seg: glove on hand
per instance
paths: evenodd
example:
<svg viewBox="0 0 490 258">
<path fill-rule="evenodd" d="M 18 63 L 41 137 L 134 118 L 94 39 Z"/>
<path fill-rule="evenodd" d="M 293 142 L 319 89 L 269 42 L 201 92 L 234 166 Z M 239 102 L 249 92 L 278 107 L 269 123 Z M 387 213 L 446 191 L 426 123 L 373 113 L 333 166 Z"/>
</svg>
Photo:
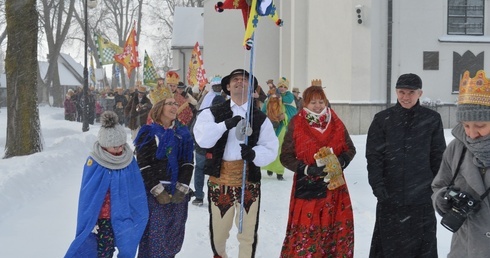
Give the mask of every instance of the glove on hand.
<svg viewBox="0 0 490 258">
<path fill-rule="evenodd" d="M 307 171 L 306 170 L 307 175 L 312 176 L 326 176 L 327 174 L 327 173 L 323 171 L 325 167 L 326 166 L 319 167 L 315 164 L 313 165 L 308 166 Z"/>
<path fill-rule="evenodd" d="M 304 175 L 306 173 L 305 169 L 307 165 L 300 161 L 298 164 L 297 169 L 297 171 L 295 172 L 300 173 Z"/>
<path fill-rule="evenodd" d="M 235 116 L 231 118 L 226 119 L 224 122 L 225 122 L 225 127 L 226 125 L 227 130 L 229 130 L 237 125 L 242 118 L 243 117 L 236 115 L 238 116 Z"/>
<path fill-rule="evenodd" d="M 242 159 L 247 161 L 248 162 L 252 162 L 254 159 L 256 155 L 254 149 L 253 151 L 252 147 L 245 144 L 240 144 L 241 148 L 241 153 Z"/>
<path fill-rule="evenodd" d="M 381 202 L 387 200 L 389 197 L 389 195 L 385 187 L 383 186 L 381 186 L 374 189 L 373 188 L 373 193 L 377 198 L 379 202 Z"/>
<path fill-rule="evenodd" d="M 184 201 L 187 193 L 189 192 L 190 188 L 186 185 L 177 182 L 175 191 L 173 196 L 172 197 L 172 203 L 180 203 Z"/>
<path fill-rule="evenodd" d="M 156 199 L 158 203 L 163 204 L 167 204 L 171 202 L 171 197 L 165 190 L 162 184 L 158 184 L 150 190 L 150 192 Z"/>
</svg>

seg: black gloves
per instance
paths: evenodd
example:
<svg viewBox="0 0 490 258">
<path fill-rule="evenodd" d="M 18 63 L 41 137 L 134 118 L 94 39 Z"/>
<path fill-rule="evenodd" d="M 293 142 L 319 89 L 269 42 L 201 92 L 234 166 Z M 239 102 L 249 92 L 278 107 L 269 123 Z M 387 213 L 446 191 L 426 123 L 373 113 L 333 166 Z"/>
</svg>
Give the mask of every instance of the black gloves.
<svg viewBox="0 0 490 258">
<path fill-rule="evenodd" d="M 379 202 L 381 202 L 387 200 L 389 197 L 389 195 L 385 187 L 384 186 L 380 186 L 373 189 L 373 193 L 377 198 Z"/>
<path fill-rule="evenodd" d="M 311 176 L 326 176 L 327 174 L 327 173 L 323 171 L 324 167 L 318 167 L 316 164 L 310 165 L 307 167 L 307 165 L 302 162 L 299 162 L 297 170 L 297 172 L 305 174 Z M 307 168 L 305 172 L 305 170 L 306 166 Z"/>
<path fill-rule="evenodd" d="M 306 172 L 308 176 L 326 176 L 327 174 L 327 173 L 323 171 L 325 167 L 326 166 L 319 167 L 315 164 L 311 165 L 309 165 Z"/>
<path fill-rule="evenodd" d="M 241 148 L 241 153 L 242 159 L 248 161 L 246 162 L 251 162 L 254 160 L 255 156 L 256 155 L 254 149 L 253 151 L 252 147 L 245 144 L 240 144 Z"/>
<path fill-rule="evenodd" d="M 225 127 L 226 125 L 227 130 L 229 130 L 237 125 L 238 123 L 242 118 L 243 117 L 236 115 L 238 116 L 235 116 L 231 118 L 226 119 L 224 122 L 225 122 Z"/>
</svg>

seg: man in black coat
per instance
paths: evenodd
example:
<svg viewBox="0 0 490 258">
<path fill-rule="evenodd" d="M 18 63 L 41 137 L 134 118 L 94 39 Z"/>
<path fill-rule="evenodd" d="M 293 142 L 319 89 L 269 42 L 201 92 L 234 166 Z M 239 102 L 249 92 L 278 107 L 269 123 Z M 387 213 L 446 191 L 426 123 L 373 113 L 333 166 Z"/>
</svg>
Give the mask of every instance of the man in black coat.
<svg viewBox="0 0 490 258">
<path fill-rule="evenodd" d="M 422 94 L 422 80 L 415 74 L 403 74 L 398 79 L 396 86 L 397 104 L 376 114 L 368 131 L 366 149 L 367 166 L 369 182 L 377 199 L 376 220 L 371 246 L 370 257 L 428 257 L 437 258 L 436 221 L 435 213 L 431 204 L 431 183 L 439 168 L 446 145 L 444 135 L 442 122 L 439 113 L 420 105 L 419 99 Z"/>
</svg>

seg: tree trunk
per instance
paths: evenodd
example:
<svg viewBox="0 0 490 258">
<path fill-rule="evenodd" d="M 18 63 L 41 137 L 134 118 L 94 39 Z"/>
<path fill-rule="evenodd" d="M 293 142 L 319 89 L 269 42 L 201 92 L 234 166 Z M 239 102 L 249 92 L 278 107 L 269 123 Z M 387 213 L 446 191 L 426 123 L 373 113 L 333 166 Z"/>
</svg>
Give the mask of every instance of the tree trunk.
<svg viewBox="0 0 490 258">
<path fill-rule="evenodd" d="M 7 0 L 5 6 L 7 22 L 7 32 L 8 38 L 6 56 L 5 60 L 6 64 L 7 92 L 7 131 L 5 153 L 4 159 L 16 156 L 27 155 L 38 152 L 43 150 L 40 128 L 39 111 L 37 107 L 37 79 L 38 65 L 37 56 L 38 14 L 36 8 L 36 0 Z"/>
<path fill-rule="evenodd" d="M 59 64 L 57 60 L 52 64 L 54 69 L 53 68 L 52 87 L 53 105 L 55 107 L 64 107 L 64 96 L 63 91 L 61 87 L 59 69 Z"/>
</svg>

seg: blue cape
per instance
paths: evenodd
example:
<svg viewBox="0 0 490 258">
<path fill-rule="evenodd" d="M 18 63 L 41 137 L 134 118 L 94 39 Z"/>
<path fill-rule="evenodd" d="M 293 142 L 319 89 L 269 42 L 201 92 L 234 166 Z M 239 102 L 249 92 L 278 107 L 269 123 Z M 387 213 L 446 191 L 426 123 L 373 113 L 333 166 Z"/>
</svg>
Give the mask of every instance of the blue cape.
<svg viewBox="0 0 490 258">
<path fill-rule="evenodd" d="M 141 174 L 135 158 L 132 161 L 128 166 L 122 169 L 110 170 L 98 164 L 92 157 L 88 157 L 83 173 L 79 201 L 77 223 L 76 237 L 66 253 L 65 257 L 97 257 L 97 249 L 95 235 L 91 233 L 97 222 L 100 211 L 107 191 L 110 190 L 111 213 L 111 223 L 113 228 L 116 246 L 118 250 L 118 257 L 129 257 L 134 258 L 137 250 L 138 245 L 146 226 L 148 219 L 148 208 L 146 192 Z"/>
</svg>

